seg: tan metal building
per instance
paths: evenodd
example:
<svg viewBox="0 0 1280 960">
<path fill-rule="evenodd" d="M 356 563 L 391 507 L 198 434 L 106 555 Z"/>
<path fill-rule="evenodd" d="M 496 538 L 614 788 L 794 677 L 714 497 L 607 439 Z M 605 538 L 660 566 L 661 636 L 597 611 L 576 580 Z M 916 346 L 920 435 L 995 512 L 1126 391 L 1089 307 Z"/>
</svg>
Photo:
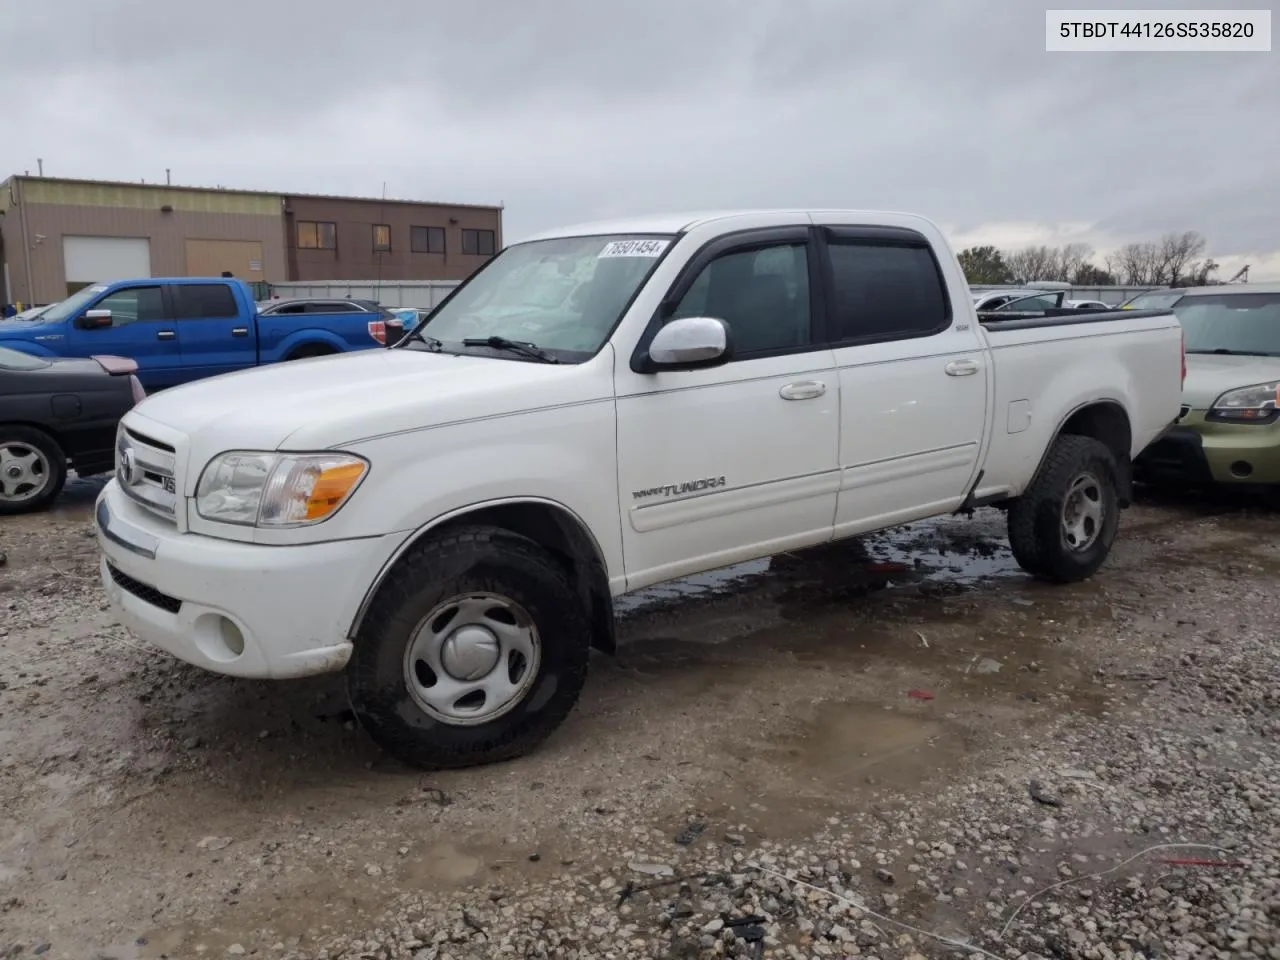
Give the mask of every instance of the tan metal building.
<svg viewBox="0 0 1280 960">
<path fill-rule="evenodd" d="M 246 281 L 287 280 L 281 196 L 228 190 L 16 176 L 0 184 L 0 236 L 2 242 L 4 302 L 43 303 L 57 301 L 90 282 L 139 276 L 219 275 L 225 270 Z"/>
<path fill-rule="evenodd" d="M 345 280 L 462 280 L 500 248 L 502 208 L 175 186 L 22 176 L 0 181 L 0 303 L 42 304 L 57 301 L 90 282 L 146 276 L 216 276 L 226 272 L 250 282 Z"/>
<path fill-rule="evenodd" d="M 502 246 L 502 207 L 293 194 L 285 196 L 284 207 L 290 281 L 342 280 L 367 281 L 414 280 L 463 280 Z"/>
</svg>

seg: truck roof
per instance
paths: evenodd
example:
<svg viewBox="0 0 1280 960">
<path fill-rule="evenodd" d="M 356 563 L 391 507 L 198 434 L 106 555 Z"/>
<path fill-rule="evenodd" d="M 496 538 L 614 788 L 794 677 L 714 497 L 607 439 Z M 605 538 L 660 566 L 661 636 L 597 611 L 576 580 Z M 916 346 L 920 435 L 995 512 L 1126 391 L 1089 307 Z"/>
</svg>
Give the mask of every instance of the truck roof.
<svg viewBox="0 0 1280 960">
<path fill-rule="evenodd" d="M 525 238 L 521 242 L 569 237 L 620 234 L 676 234 L 714 221 L 765 215 L 791 215 L 801 219 L 820 213 L 826 216 L 837 216 L 852 223 L 863 221 L 874 224 L 882 222 L 887 218 L 912 220 L 933 226 L 930 221 L 917 215 L 906 213 L 851 209 L 745 208 L 704 211 L 691 211 L 589 222 L 551 229 Z"/>
<path fill-rule="evenodd" d="M 228 282 L 245 284 L 249 281 L 234 277 L 208 276 L 187 276 L 185 277 L 128 277 L 97 281 L 85 285 L 89 287 L 111 286 L 123 283 L 138 283 L 187 284 L 217 282 Z"/>
</svg>

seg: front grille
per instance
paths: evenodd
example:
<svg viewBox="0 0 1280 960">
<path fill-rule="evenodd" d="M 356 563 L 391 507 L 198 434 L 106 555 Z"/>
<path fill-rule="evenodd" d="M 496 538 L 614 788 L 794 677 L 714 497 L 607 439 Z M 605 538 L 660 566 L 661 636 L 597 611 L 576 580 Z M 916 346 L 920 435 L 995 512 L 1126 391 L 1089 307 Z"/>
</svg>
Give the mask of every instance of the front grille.
<svg viewBox="0 0 1280 960">
<path fill-rule="evenodd" d="M 156 440 L 140 433 L 132 429 L 126 429 L 126 433 L 134 440 L 144 445 L 173 454 L 176 452 L 174 447 L 161 441 Z"/>
<path fill-rule="evenodd" d="M 178 497 L 175 473 L 176 453 L 173 446 L 126 428 L 120 436 L 116 453 L 116 475 L 122 489 L 129 497 L 151 510 L 169 519 L 175 518 Z"/>
<path fill-rule="evenodd" d="M 177 614 L 181 609 L 182 601 L 161 592 L 131 577 L 108 562 L 107 567 L 112 580 L 122 589 L 149 604 L 164 610 L 172 614 Z"/>
</svg>

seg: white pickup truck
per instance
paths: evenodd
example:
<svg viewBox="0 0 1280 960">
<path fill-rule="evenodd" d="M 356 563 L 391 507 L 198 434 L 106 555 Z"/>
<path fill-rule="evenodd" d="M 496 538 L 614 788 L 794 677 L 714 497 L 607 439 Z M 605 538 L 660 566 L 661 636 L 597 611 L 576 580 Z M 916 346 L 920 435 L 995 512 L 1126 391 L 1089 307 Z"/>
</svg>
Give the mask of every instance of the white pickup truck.
<svg viewBox="0 0 1280 960">
<path fill-rule="evenodd" d="M 986 504 L 1006 508 L 1013 554 L 1028 573 L 1059 583 L 1090 577 L 1108 557 L 1128 495 L 1131 459 L 1175 421 L 1180 407 L 1181 327 L 1169 311 L 1090 312 L 980 323 L 958 263 L 935 224 L 916 216 L 872 212 L 770 211 L 655 217 L 558 230 L 503 249 L 395 347 L 228 374 L 151 395 L 123 418 L 115 474 L 96 503 L 103 583 L 123 623 L 138 636 L 211 672 L 275 679 L 343 670 L 359 723 L 392 755 L 430 770 L 511 758 L 530 749 L 563 721 L 581 693 L 591 648 L 613 649 L 613 598 L 664 580 Z"/>
</svg>

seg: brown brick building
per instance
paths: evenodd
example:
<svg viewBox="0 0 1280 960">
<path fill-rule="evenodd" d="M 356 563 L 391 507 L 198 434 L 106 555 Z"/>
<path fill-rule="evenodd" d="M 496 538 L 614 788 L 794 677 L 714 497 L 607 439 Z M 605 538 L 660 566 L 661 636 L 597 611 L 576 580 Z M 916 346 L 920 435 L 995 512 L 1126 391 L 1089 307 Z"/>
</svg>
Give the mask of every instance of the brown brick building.
<svg viewBox="0 0 1280 960">
<path fill-rule="evenodd" d="M 502 246 L 502 208 L 303 195 L 294 194 L 283 198 L 289 279 L 303 281 L 330 280 L 463 280 Z"/>
<path fill-rule="evenodd" d="M 0 303 L 42 304 L 57 301 L 90 282 L 138 277 L 218 275 L 224 271 L 251 282 L 346 280 L 350 281 L 461 280 L 502 247 L 502 209 L 498 207 L 273 193 L 152 184 L 76 180 L 23 175 L 0 182 Z"/>
</svg>

